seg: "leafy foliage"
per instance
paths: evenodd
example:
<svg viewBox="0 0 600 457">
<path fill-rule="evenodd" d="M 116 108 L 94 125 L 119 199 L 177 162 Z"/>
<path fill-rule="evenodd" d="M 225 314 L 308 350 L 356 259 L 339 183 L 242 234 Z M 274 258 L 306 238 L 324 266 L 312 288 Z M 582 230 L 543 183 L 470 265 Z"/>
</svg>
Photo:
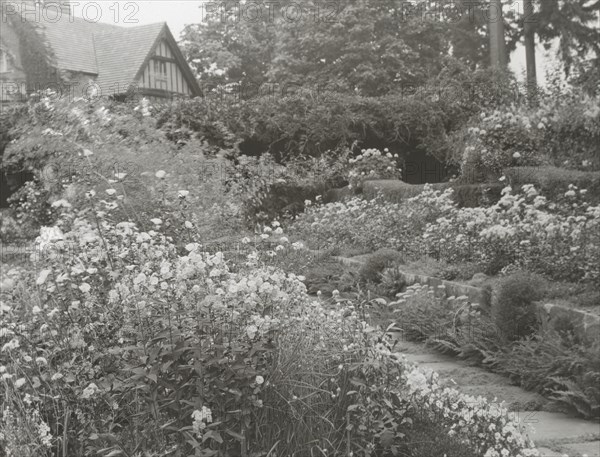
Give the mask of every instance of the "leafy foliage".
<svg viewBox="0 0 600 457">
<path fill-rule="evenodd" d="M 548 50 L 554 40 L 559 39 L 559 50 L 558 54 L 562 61 L 567 75 L 578 61 L 600 56 L 600 33 L 594 24 L 597 20 L 600 9 L 600 3 L 596 0 L 589 2 L 585 0 L 577 0 L 566 2 L 557 0 L 545 1 L 535 1 L 535 11 L 528 18 L 524 15 L 518 18 L 519 29 L 522 33 L 524 20 L 532 24 L 533 30 Z M 513 35 L 511 41 L 519 40 L 521 33 Z"/>
<path fill-rule="evenodd" d="M 303 3 L 301 8 L 289 1 L 269 5 L 263 3 L 205 8 L 202 23 L 187 25 L 182 37 L 187 57 L 209 91 L 229 88 L 245 99 L 272 88 L 282 92 L 299 86 L 317 91 L 326 90 L 369 96 L 374 96 L 397 92 L 408 85 L 421 85 L 423 81 L 440 73 L 442 59 L 448 56 L 451 44 L 455 50 L 455 54 L 471 68 L 485 66 L 487 42 L 485 38 L 486 27 L 481 8 L 477 6 L 475 14 L 464 14 L 466 6 L 462 1 L 456 9 L 442 2 L 429 2 L 427 15 L 422 7 L 389 0 L 375 4 L 361 0 L 350 4 L 324 5 L 312 1 Z"/>
<path fill-rule="evenodd" d="M 257 156 L 268 151 L 279 163 L 306 156 L 316 157 L 329 151 L 339 151 L 349 148 L 357 152 L 362 148 L 388 148 L 392 154 L 399 154 L 400 165 L 410 153 L 429 154 L 445 160 L 452 146 L 450 134 L 459 129 L 475 114 L 499 101 L 514 98 L 512 83 L 503 76 L 491 71 L 471 71 L 463 65 L 451 62 L 442 72 L 423 86 L 408 86 L 402 92 L 381 97 L 369 97 L 303 88 L 296 91 L 258 96 L 247 100 L 218 93 L 157 108 L 157 124 L 175 141 L 186 141 L 190 138 L 202 140 L 216 152 L 232 155 L 238 154 Z"/>
<path fill-rule="evenodd" d="M 506 167 L 551 165 L 566 168 L 590 171 L 599 169 L 597 145 L 600 140 L 600 112 L 597 98 L 583 94 L 580 90 L 561 86 L 552 88 L 550 93 L 541 98 L 538 106 L 533 108 L 522 105 L 501 105 L 490 111 L 484 111 L 464 128 L 453 133 L 454 142 L 453 151 L 449 160 L 460 164 L 461 171 L 460 179 L 464 182 L 487 182 L 499 178 Z"/>
</svg>

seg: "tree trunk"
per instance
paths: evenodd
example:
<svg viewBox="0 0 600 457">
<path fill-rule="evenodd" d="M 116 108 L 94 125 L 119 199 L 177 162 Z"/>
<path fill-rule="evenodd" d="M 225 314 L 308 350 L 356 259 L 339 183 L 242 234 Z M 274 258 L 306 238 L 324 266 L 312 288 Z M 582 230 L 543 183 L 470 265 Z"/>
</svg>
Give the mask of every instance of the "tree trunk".
<svg viewBox="0 0 600 457">
<path fill-rule="evenodd" d="M 504 31 L 504 25 L 502 11 L 502 0 L 490 0 L 488 15 L 488 20 L 490 43 L 490 48 L 491 66 L 503 69 L 506 69 L 508 64 L 508 59 L 505 42 Z"/>
<path fill-rule="evenodd" d="M 535 31 L 533 15 L 534 10 L 532 0 L 524 0 L 524 38 L 526 54 L 527 86 L 528 101 L 531 105 L 535 104 L 537 100 L 537 78 L 536 67 L 535 44 Z"/>
</svg>

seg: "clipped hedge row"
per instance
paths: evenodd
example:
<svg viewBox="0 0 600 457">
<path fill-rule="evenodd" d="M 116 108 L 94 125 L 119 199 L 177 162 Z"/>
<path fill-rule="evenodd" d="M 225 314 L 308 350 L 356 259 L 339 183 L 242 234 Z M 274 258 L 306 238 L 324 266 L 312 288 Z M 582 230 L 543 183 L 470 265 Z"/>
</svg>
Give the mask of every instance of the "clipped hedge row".
<svg viewBox="0 0 600 457">
<path fill-rule="evenodd" d="M 511 185 L 516 186 L 520 186 L 524 184 L 535 184 L 540 187 L 542 193 L 550 199 L 560 198 L 569 189 L 569 185 L 577 186 L 578 189 L 587 189 L 589 198 L 595 203 L 600 201 L 600 172 L 582 171 L 546 166 L 544 167 L 511 167 L 504 169 L 504 173 Z"/>
<path fill-rule="evenodd" d="M 438 183 L 428 184 L 434 190 L 438 190 L 442 191 L 448 188 L 454 189 L 453 197 L 459 206 L 464 207 L 470 207 L 486 205 L 497 201 L 500 197 L 500 192 L 503 186 L 501 183 L 467 184 L 458 184 L 446 182 L 447 183 Z M 380 191 L 386 200 L 396 203 L 415 196 L 423 192 L 426 184 L 412 185 L 398 180 L 378 180 L 364 182 L 363 195 L 369 199 L 374 198 Z"/>
<path fill-rule="evenodd" d="M 569 186 L 573 185 L 580 189 L 586 189 L 590 198 L 593 203 L 600 201 L 600 172 L 588 172 L 547 166 L 541 167 L 513 167 L 505 168 L 504 173 L 508 181 L 493 183 L 467 184 L 449 183 L 450 182 L 427 184 L 434 190 L 442 191 L 448 188 L 454 188 L 453 199 L 462 207 L 471 207 L 484 205 L 498 201 L 502 188 L 509 183 L 515 190 L 526 184 L 534 184 L 551 200 L 560 199 L 569 190 Z M 398 202 L 416 196 L 424 190 L 425 184 L 414 185 L 398 180 L 373 180 L 364 183 L 363 195 L 368 198 L 374 198 L 380 191 L 389 202 Z"/>
</svg>

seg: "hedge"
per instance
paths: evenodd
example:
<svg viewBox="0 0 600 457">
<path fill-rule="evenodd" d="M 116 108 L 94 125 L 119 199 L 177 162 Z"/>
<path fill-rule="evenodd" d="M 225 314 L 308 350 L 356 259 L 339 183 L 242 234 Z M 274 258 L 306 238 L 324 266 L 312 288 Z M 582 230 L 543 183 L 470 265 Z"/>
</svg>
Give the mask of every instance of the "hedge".
<svg viewBox="0 0 600 457">
<path fill-rule="evenodd" d="M 484 205 L 496 202 L 500 197 L 500 193 L 503 186 L 501 183 L 467 184 L 458 184 L 447 182 L 439 183 L 427 184 L 435 190 L 443 191 L 449 188 L 454 190 L 453 197 L 459 206 L 464 207 L 471 207 Z M 413 185 L 397 180 L 379 180 L 365 182 L 363 186 L 363 195 L 367 198 L 374 198 L 380 191 L 386 200 L 392 202 L 398 202 L 405 199 L 413 197 L 419 194 L 424 190 L 425 184 Z"/>
</svg>

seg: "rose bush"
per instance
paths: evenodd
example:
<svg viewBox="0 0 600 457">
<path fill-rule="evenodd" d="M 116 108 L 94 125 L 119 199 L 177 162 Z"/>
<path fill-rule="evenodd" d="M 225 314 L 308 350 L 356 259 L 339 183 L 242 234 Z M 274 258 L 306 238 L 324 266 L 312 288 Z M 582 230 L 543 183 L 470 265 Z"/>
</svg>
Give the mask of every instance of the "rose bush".
<svg viewBox="0 0 600 457">
<path fill-rule="evenodd" d="M 543 94 L 537 106 L 533 107 L 525 105 L 501 105 L 492 110 L 482 112 L 464 128 L 452 135 L 455 143 L 451 160 L 461 167 L 460 180 L 467 182 L 483 182 L 500 176 L 504 168 L 512 166 L 532 166 L 549 165 L 588 171 L 600 169 L 600 163 L 597 152 L 597 145 L 600 140 L 600 111 L 597 97 L 591 97 L 572 87 L 562 87 L 547 94 Z"/>
<path fill-rule="evenodd" d="M 361 150 L 361 154 L 353 158 L 348 159 L 348 165 L 347 178 L 349 182 L 349 187 L 358 192 L 362 190 L 362 185 L 365 180 L 382 179 L 399 179 L 401 175 L 401 171 L 398 167 L 398 162 L 393 159 L 398 159 L 398 154 L 392 155 L 386 147 L 383 152 L 373 148 Z"/>
</svg>

